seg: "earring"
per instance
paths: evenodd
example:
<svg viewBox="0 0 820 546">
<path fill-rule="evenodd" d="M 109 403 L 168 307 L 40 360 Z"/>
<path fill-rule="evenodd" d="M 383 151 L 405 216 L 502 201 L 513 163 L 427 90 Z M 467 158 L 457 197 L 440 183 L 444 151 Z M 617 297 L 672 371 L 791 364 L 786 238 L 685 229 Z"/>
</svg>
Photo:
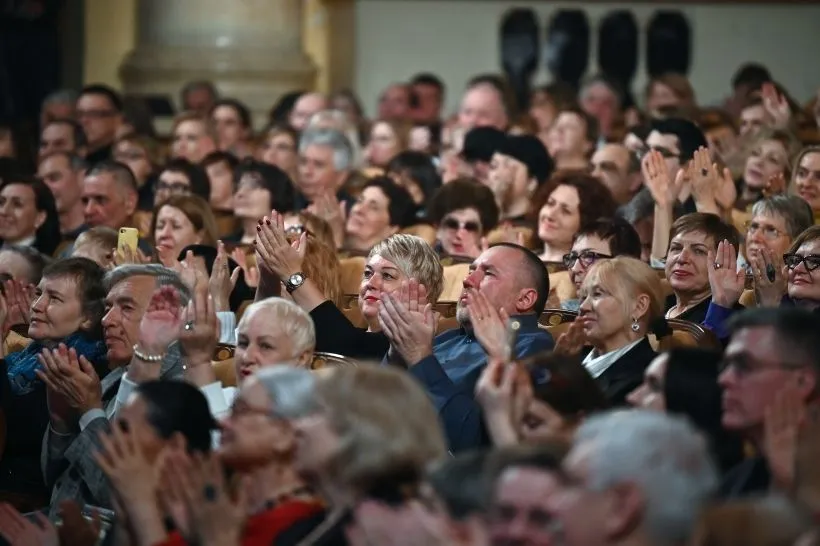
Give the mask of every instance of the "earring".
<svg viewBox="0 0 820 546">
<path fill-rule="evenodd" d="M 633 318 L 632 321 L 631 328 L 633 332 L 637 332 L 640 330 L 640 326 L 638 322 L 637 318 Z"/>
</svg>

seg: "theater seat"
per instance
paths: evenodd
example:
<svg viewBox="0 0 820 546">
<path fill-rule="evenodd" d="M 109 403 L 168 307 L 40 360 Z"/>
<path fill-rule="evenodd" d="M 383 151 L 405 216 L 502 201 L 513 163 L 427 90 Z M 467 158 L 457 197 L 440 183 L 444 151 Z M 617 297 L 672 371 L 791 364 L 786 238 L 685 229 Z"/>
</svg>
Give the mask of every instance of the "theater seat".
<svg viewBox="0 0 820 546">
<path fill-rule="evenodd" d="M 672 335 L 663 338 L 659 340 L 654 336 L 650 336 L 650 342 L 654 350 L 660 352 L 664 352 L 676 348 L 696 347 L 704 349 L 709 349 L 718 351 L 722 350 L 722 346 L 714 333 L 699 324 L 679 319 L 668 319 L 668 323 L 672 331 Z"/>
<path fill-rule="evenodd" d="M 237 386 L 237 378 L 235 372 L 234 362 L 235 352 L 235 347 L 227 344 L 218 344 L 213 357 L 212 364 L 216 377 L 224 387 L 233 386 Z"/>
<path fill-rule="evenodd" d="M 443 289 L 438 301 L 447 301 L 452 302 L 458 300 L 463 289 L 463 282 L 469 272 L 470 264 L 457 264 L 443 267 Z"/>
<path fill-rule="evenodd" d="M 349 357 L 332 353 L 320 352 L 314 353 L 314 356 L 311 365 L 311 370 L 318 370 L 335 367 L 355 367 L 359 365 L 359 362 Z"/>
<path fill-rule="evenodd" d="M 563 309 L 553 308 L 555 309 L 545 309 L 539 318 L 539 327 L 545 329 L 552 335 L 553 339 L 557 341 L 558 337 L 567 331 L 578 315 L 576 312 L 563 310 Z"/>
<path fill-rule="evenodd" d="M 436 228 L 428 224 L 415 224 L 404 229 L 401 233 L 417 236 L 423 239 L 431 246 L 435 245 L 437 238 Z"/>
</svg>

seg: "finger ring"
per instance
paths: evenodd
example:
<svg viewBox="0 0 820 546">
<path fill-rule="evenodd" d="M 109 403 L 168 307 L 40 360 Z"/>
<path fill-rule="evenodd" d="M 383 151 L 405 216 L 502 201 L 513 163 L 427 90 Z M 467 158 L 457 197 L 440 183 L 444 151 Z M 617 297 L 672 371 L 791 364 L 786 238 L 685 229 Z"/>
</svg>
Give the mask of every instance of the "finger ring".
<svg viewBox="0 0 820 546">
<path fill-rule="evenodd" d="M 714 269 L 719 269 L 723 266 L 719 263 L 715 262 L 714 265 Z"/>
<path fill-rule="evenodd" d="M 702 168 L 701 171 L 701 175 L 705 177 L 706 176 L 708 175 L 708 169 L 704 168 Z"/>
<path fill-rule="evenodd" d="M 193 321 L 189 321 L 185 323 L 184 328 L 185 331 L 190 331 L 194 330 L 194 323 Z"/>
<path fill-rule="evenodd" d="M 206 484 L 203 489 L 203 495 L 206 501 L 210 502 L 214 502 L 217 496 L 217 492 L 215 486 L 211 484 Z"/>
</svg>

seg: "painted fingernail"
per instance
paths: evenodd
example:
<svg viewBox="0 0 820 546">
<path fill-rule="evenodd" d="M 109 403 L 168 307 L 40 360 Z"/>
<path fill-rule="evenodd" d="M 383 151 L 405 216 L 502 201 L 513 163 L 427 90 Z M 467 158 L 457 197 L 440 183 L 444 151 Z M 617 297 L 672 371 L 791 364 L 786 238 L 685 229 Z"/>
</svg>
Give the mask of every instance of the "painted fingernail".
<svg viewBox="0 0 820 546">
<path fill-rule="evenodd" d="M 261 232 L 261 228 L 262 230 L 261 226 L 257 226 L 256 228 L 258 232 Z"/>
<path fill-rule="evenodd" d="M 271 226 L 271 224 L 270 220 L 266 219 L 265 220 L 265 224 L 269 226 L 270 224 Z"/>
</svg>

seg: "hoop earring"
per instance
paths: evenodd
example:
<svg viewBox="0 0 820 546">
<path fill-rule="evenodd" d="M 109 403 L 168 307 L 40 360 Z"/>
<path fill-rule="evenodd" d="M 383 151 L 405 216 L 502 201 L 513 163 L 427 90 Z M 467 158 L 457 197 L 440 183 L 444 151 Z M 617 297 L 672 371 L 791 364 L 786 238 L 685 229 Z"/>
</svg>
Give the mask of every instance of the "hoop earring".
<svg viewBox="0 0 820 546">
<path fill-rule="evenodd" d="M 631 328 L 633 332 L 638 332 L 640 329 L 640 325 L 637 319 L 638 318 L 633 318 L 632 321 Z"/>
</svg>

